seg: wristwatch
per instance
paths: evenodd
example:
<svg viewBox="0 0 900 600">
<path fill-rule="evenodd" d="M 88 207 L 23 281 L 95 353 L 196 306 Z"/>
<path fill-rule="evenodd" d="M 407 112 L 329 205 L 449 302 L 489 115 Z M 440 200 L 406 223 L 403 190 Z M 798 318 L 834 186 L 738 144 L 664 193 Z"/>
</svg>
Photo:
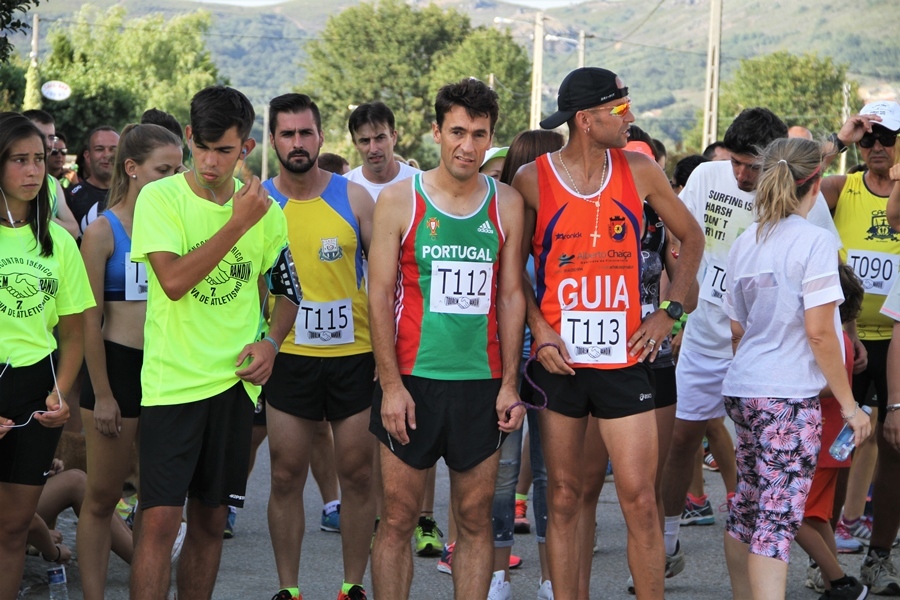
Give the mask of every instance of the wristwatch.
<svg viewBox="0 0 900 600">
<path fill-rule="evenodd" d="M 827 139 L 834 145 L 836 153 L 840 154 L 846 152 L 849 147 L 841 141 L 836 133 L 832 133 Z"/>
<path fill-rule="evenodd" d="M 659 308 L 665 311 L 669 317 L 676 321 L 679 320 L 684 313 L 683 307 L 681 303 L 667 300 L 660 303 Z"/>
</svg>

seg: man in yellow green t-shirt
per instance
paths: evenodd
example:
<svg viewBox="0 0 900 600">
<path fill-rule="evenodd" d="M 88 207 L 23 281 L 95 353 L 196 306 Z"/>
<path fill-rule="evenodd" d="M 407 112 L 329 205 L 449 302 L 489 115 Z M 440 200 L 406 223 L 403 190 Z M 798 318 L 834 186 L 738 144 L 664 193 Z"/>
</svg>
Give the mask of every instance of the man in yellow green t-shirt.
<svg viewBox="0 0 900 600">
<path fill-rule="evenodd" d="M 237 164 L 256 144 L 249 136 L 255 115 L 249 100 L 237 90 L 216 85 L 197 93 L 191 103 L 191 124 L 185 130 L 194 159 L 191 171 L 146 185 L 137 200 L 133 229 L 132 260 L 147 263 L 148 295 L 144 362 L 142 371 L 141 462 L 141 518 L 136 532 L 131 584 L 131 599 L 165 599 L 170 577 L 170 551 L 181 523 L 184 498 L 188 496 L 188 531 L 181 556 L 185 568 L 178 569 L 177 594 L 178 598 L 210 598 L 218 570 L 228 506 L 243 506 L 254 408 L 261 385 L 268 380 L 278 348 L 293 324 L 301 294 L 287 246 L 287 225 L 280 208 L 271 201 L 257 178 L 244 185 L 231 176 Z M 266 276 L 276 297 L 268 336 L 262 337 L 260 302 Z"/>
</svg>

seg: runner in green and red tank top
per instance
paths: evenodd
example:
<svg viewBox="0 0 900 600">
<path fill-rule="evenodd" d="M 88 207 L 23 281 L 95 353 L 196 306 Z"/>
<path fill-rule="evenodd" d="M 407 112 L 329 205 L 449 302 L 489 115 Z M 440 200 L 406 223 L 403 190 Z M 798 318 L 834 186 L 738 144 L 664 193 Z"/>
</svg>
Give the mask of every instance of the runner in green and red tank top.
<svg viewBox="0 0 900 600">
<path fill-rule="evenodd" d="M 453 574 L 457 598 L 486 598 L 490 584 L 493 547 L 491 511 L 500 447 L 507 433 L 521 426 L 525 409 L 518 405 L 517 381 L 524 323 L 524 298 L 522 294 L 522 198 L 515 190 L 478 174 L 485 152 L 490 146 L 499 110 L 495 93 L 479 80 L 468 79 L 440 88 L 435 105 L 434 139 L 441 147 L 439 167 L 383 189 L 376 204 L 369 267 L 369 314 L 379 382 L 373 402 L 370 429 L 379 439 L 385 505 L 372 552 L 372 575 L 375 598 L 408 598 L 412 577 L 411 536 L 419 515 L 428 469 L 442 456 L 450 469 L 451 505 L 458 527 Z"/>
<path fill-rule="evenodd" d="M 504 238 L 498 214 L 498 197 L 493 179 L 482 175 L 487 191 L 478 209 L 465 217 L 449 214 L 434 205 L 424 190 L 420 173 L 413 180 L 414 213 L 413 222 L 401 245 L 399 263 L 400 274 L 397 301 L 397 332 L 396 351 L 401 374 L 445 380 L 495 379 L 502 375 L 495 303 L 498 261 Z"/>
<path fill-rule="evenodd" d="M 629 564 L 638 598 L 662 598 L 665 561 L 662 529 L 656 505 L 655 485 L 658 443 L 653 380 L 645 361 L 652 361 L 682 310 L 681 305 L 694 279 L 703 249 L 703 234 L 698 224 L 673 193 L 662 170 L 651 158 L 636 152 L 623 152 L 633 120 L 627 88 L 613 72 L 598 68 L 582 68 L 568 74 L 559 88 L 558 111 L 540 124 L 546 130 L 568 124 L 569 141 L 559 152 L 546 155 L 520 169 L 512 183 L 525 199 L 524 255 L 534 253 L 538 296 L 527 289 L 528 323 L 533 335 L 534 381 L 548 394 L 548 409 L 538 415 L 548 480 L 548 523 L 546 547 L 554 596 L 563 599 L 588 596 L 578 585 L 578 511 L 572 511 L 568 499 L 582 496 L 583 448 L 588 414 L 598 418 L 600 431 L 615 465 L 617 494 L 627 524 Z M 666 301 L 657 310 L 641 316 L 639 261 L 642 199 L 650 205 L 682 245 L 677 269 L 672 273 Z"/>
</svg>

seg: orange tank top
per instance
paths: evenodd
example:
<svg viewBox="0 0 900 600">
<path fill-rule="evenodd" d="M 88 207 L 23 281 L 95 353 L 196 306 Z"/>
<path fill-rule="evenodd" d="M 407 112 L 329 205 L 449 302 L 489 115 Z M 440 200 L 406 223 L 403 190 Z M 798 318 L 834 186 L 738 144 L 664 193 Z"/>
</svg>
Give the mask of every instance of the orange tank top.
<svg viewBox="0 0 900 600">
<path fill-rule="evenodd" d="M 641 323 L 640 279 L 642 202 L 638 194 L 623 150 L 611 149 L 607 153 L 610 169 L 598 195 L 581 196 L 566 185 L 547 154 L 536 159 L 540 202 L 532 245 L 534 257 L 537 301 L 546 320 L 561 336 L 576 368 L 616 369 L 636 364 L 637 359 L 628 355 L 627 341 Z"/>
</svg>

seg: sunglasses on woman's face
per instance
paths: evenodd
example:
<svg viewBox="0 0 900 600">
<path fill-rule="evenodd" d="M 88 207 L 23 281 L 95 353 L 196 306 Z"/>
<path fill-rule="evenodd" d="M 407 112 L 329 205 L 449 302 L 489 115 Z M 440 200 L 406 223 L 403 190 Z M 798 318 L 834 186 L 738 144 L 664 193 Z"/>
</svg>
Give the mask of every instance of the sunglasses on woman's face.
<svg viewBox="0 0 900 600">
<path fill-rule="evenodd" d="M 896 144 L 897 136 L 898 134 L 882 127 L 874 126 L 872 131 L 865 133 L 858 143 L 861 148 L 868 149 L 873 147 L 876 141 L 880 142 L 884 148 L 892 147 Z"/>
</svg>

